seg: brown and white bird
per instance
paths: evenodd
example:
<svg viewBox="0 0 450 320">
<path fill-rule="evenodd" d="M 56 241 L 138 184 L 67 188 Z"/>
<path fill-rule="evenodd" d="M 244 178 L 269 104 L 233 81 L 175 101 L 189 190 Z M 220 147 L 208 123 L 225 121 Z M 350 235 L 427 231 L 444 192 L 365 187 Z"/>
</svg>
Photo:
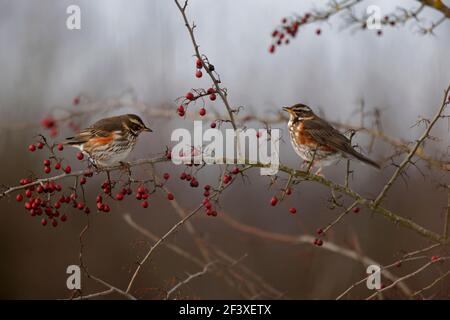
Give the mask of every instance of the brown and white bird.
<svg viewBox="0 0 450 320">
<path fill-rule="evenodd" d="M 353 148 L 349 139 L 341 133 L 325 120 L 315 115 L 311 108 L 303 104 L 297 104 L 291 107 L 285 107 L 282 109 L 290 114 L 288 125 L 291 142 L 295 151 L 301 158 L 318 166 L 320 171 L 323 166 L 327 166 L 332 164 L 343 158 L 354 158 L 379 169 L 379 164 L 358 152 Z"/>
<path fill-rule="evenodd" d="M 126 158 L 133 149 L 136 143 L 138 136 L 143 132 L 152 132 L 152 130 L 145 125 L 139 116 L 132 114 L 123 115 L 111 117 L 99 120 L 89 127 L 80 131 L 79 133 L 72 137 L 68 138 L 62 143 L 79 149 L 89 157 L 93 164 L 97 166 L 106 167 L 120 163 Z"/>
</svg>

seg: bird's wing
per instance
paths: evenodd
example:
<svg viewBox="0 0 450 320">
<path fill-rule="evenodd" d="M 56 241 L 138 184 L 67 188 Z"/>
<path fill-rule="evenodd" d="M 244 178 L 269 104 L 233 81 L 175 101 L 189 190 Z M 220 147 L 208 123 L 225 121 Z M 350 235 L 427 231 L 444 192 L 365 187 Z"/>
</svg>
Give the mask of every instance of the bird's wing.
<svg viewBox="0 0 450 320">
<path fill-rule="evenodd" d="M 100 120 L 95 123 L 91 126 L 81 131 L 76 135 L 72 137 L 67 138 L 65 142 L 66 144 L 75 145 L 83 144 L 88 142 L 94 144 L 105 144 L 110 142 L 113 138 L 115 131 L 120 131 L 122 128 L 122 121 L 120 121 L 119 117 L 113 117 Z"/>
<path fill-rule="evenodd" d="M 319 144 L 324 145 L 341 152 L 353 154 L 353 149 L 351 146 L 350 140 L 341 133 L 327 122 L 317 116 L 313 119 L 307 120 L 304 121 L 304 128 L 306 132 L 310 134 L 312 138 L 316 140 Z"/>
<path fill-rule="evenodd" d="M 75 136 L 66 138 L 65 143 L 71 145 L 77 145 L 87 143 L 95 143 L 93 144 L 101 143 L 99 144 L 107 143 L 111 141 L 113 137 L 113 132 L 105 130 L 98 128 L 90 127 L 81 131 L 77 134 Z"/>
<path fill-rule="evenodd" d="M 325 145 L 343 153 L 349 155 L 358 159 L 379 169 L 380 165 L 374 161 L 363 155 L 355 150 L 352 146 L 350 140 L 337 130 L 321 118 L 317 117 L 310 120 L 304 120 L 304 129 L 320 144 Z"/>
</svg>

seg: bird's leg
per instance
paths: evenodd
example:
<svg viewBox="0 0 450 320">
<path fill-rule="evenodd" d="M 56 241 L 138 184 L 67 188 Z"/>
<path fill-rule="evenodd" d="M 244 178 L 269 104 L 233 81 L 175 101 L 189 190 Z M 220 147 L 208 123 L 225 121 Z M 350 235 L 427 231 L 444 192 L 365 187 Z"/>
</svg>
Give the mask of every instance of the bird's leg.
<svg viewBox="0 0 450 320">
<path fill-rule="evenodd" d="M 112 186 L 110 177 L 110 173 L 109 170 L 106 170 L 107 178 L 109 187 L 109 191 L 108 193 L 111 197 L 112 191 Z"/>
<path fill-rule="evenodd" d="M 121 162 L 119 162 L 123 169 L 127 171 L 129 176 L 131 176 L 131 168 L 129 163 L 127 162 L 119 161 Z"/>
</svg>

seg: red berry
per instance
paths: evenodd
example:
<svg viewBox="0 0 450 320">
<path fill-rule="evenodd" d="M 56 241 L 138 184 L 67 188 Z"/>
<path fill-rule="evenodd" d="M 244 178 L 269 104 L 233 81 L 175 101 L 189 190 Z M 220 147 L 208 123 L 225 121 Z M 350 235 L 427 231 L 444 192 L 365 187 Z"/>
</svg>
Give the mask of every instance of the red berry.
<svg viewBox="0 0 450 320">
<path fill-rule="evenodd" d="M 101 203 L 102 201 L 102 196 L 100 195 L 99 194 L 96 198 L 96 203 Z"/>
<path fill-rule="evenodd" d="M 199 184 L 197 180 L 193 180 L 190 182 L 190 186 L 194 188 L 197 188 Z"/>
<path fill-rule="evenodd" d="M 62 144 L 58 144 L 57 147 L 58 150 L 61 151 L 65 148 L 64 147 Z"/>
<path fill-rule="evenodd" d="M 44 166 L 50 166 L 51 164 L 50 160 L 46 159 L 43 161 Z"/>
<path fill-rule="evenodd" d="M 122 193 L 118 193 L 116 196 L 116 200 L 120 201 L 124 199 L 124 195 Z"/>
<path fill-rule="evenodd" d="M 232 178 L 231 176 L 226 174 L 226 175 L 223 176 L 223 182 L 224 184 L 228 184 L 231 180 Z"/>
<path fill-rule="evenodd" d="M 168 200 L 174 200 L 174 195 L 173 194 L 169 192 L 167 195 Z"/>
<path fill-rule="evenodd" d="M 185 111 L 185 110 L 183 105 L 179 105 L 181 106 L 178 106 L 177 111 L 179 113 L 183 113 L 183 116 Z"/>
<path fill-rule="evenodd" d="M 323 241 L 320 239 L 315 239 L 317 240 L 315 244 L 318 246 L 322 246 L 323 245 Z"/>
<path fill-rule="evenodd" d="M 87 181 L 88 180 L 84 177 L 81 177 L 80 180 L 80 185 L 84 185 Z"/>
<path fill-rule="evenodd" d="M 269 48 L 269 53 L 274 53 L 275 51 L 275 45 L 271 45 Z"/>
<path fill-rule="evenodd" d="M 211 87 L 212 88 L 208 88 L 207 90 L 207 94 L 211 94 L 215 93 L 215 89 Z"/>
<path fill-rule="evenodd" d="M 28 189 L 25 191 L 25 194 L 28 199 L 29 198 L 32 196 L 32 191 Z"/>
<path fill-rule="evenodd" d="M 21 202 L 23 199 L 23 195 L 21 194 L 17 194 L 16 196 L 16 200 L 19 202 Z"/>
<path fill-rule="evenodd" d="M 54 207 L 54 208 L 59 209 L 61 206 L 61 204 L 59 201 L 55 202 Z"/>
<path fill-rule="evenodd" d="M 202 116 L 204 116 L 206 113 L 206 109 L 205 108 L 201 108 L 199 111 L 199 115 Z"/>
<path fill-rule="evenodd" d="M 276 205 L 278 202 L 278 200 L 276 196 L 273 196 L 270 201 L 271 206 L 276 206 Z"/>
<path fill-rule="evenodd" d="M 78 160 L 83 160 L 84 156 L 82 152 L 78 152 L 76 155 L 76 156 Z"/>
<path fill-rule="evenodd" d="M 141 185 L 141 186 L 138 187 L 137 192 L 142 194 L 146 192 L 146 188 L 145 187 Z"/>
<path fill-rule="evenodd" d="M 147 208 L 149 204 L 148 201 L 143 201 L 142 203 L 141 201 L 141 205 L 143 208 Z"/>
<path fill-rule="evenodd" d="M 104 212 L 106 213 L 110 212 L 110 208 L 108 204 L 103 204 L 102 207 Z"/>
<path fill-rule="evenodd" d="M 211 128 L 216 128 L 216 122 L 212 122 L 210 125 Z"/>
<path fill-rule="evenodd" d="M 58 170 L 61 168 L 61 163 L 57 162 L 54 166 L 55 169 Z"/>
<path fill-rule="evenodd" d="M 289 186 L 289 188 L 287 188 L 285 192 L 287 196 L 288 195 L 291 195 L 292 194 L 292 190 Z"/>
<path fill-rule="evenodd" d="M 64 222 L 67 220 L 67 216 L 66 215 L 62 215 L 60 219 L 63 223 Z"/>
<path fill-rule="evenodd" d="M 56 137 L 58 135 L 58 131 L 56 127 L 55 127 L 51 129 L 50 134 L 51 137 Z"/>
<path fill-rule="evenodd" d="M 41 124 L 43 127 L 48 129 L 54 127 L 55 125 L 55 120 L 51 117 L 46 117 L 48 118 L 44 118 L 41 122 Z"/>
<path fill-rule="evenodd" d="M 431 261 L 434 262 L 440 259 L 440 256 L 436 255 L 434 255 L 431 257 Z"/>
<path fill-rule="evenodd" d="M 30 152 L 34 152 L 36 150 L 36 146 L 34 144 L 30 144 L 28 147 L 28 149 Z"/>
<path fill-rule="evenodd" d="M 166 181 L 167 180 L 170 178 L 170 174 L 168 173 L 164 173 L 163 177 Z"/>
<path fill-rule="evenodd" d="M 47 224 L 47 220 L 44 218 L 42 218 L 41 223 L 42 226 L 46 226 Z"/>
<path fill-rule="evenodd" d="M 186 99 L 191 101 L 194 100 L 194 94 L 192 92 L 188 92 L 185 96 Z"/>
<path fill-rule="evenodd" d="M 85 207 L 84 210 L 85 214 L 90 214 L 90 208 L 89 207 Z"/>
<path fill-rule="evenodd" d="M 359 213 L 360 212 L 360 208 L 358 207 L 354 207 L 352 210 L 353 213 Z"/>
<path fill-rule="evenodd" d="M 71 168 L 68 164 L 64 170 L 66 174 L 70 174 L 71 172 Z"/>
<path fill-rule="evenodd" d="M 217 94 L 213 93 L 209 95 L 209 97 L 211 101 L 215 101 L 216 99 L 216 95 Z"/>
<path fill-rule="evenodd" d="M 203 66 L 202 60 L 201 59 L 197 59 L 196 62 L 196 67 L 199 69 L 201 69 Z"/>
<path fill-rule="evenodd" d="M 180 179 L 183 180 L 185 180 L 187 176 L 188 175 L 184 172 L 183 171 L 180 175 Z"/>
<path fill-rule="evenodd" d="M 195 75 L 197 78 L 201 78 L 202 76 L 203 75 L 201 70 L 197 70 L 195 74 Z"/>
<path fill-rule="evenodd" d="M 320 228 L 316 230 L 316 233 L 319 235 L 321 235 L 323 232 L 324 231 Z"/>
<path fill-rule="evenodd" d="M 49 166 L 45 166 L 44 168 L 44 172 L 47 174 L 51 172 L 51 168 Z"/>
<path fill-rule="evenodd" d="M 321 34 L 321 29 L 319 28 L 317 29 L 316 30 L 316 34 L 319 35 Z"/>
<path fill-rule="evenodd" d="M 42 149 L 44 147 L 44 143 L 40 142 L 38 144 L 37 142 L 37 147 L 38 149 Z"/>
<path fill-rule="evenodd" d="M 236 174 L 240 173 L 240 169 L 237 167 L 235 167 L 231 172 L 232 174 Z"/>
<path fill-rule="evenodd" d="M 204 187 L 204 191 L 205 190 L 209 191 L 211 188 L 211 186 L 209 185 L 205 185 Z"/>
<path fill-rule="evenodd" d="M 289 210 L 289 211 L 291 214 L 295 214 L 297 211 L 297 209 L 293 207 L 292 206 Z"/>
<path fill-rule="evenodd" d="M 52 226 L 55 227 L 59 224 L 58 223 L 56 219 L 52 219 Z"/>
<path fill-rule="evenodd" d="M 86 207 L 85 206 L 83 202 L 78 202 L 76 206 L 77 206 L 77 209 L 82 210 Z"/>
</svg>

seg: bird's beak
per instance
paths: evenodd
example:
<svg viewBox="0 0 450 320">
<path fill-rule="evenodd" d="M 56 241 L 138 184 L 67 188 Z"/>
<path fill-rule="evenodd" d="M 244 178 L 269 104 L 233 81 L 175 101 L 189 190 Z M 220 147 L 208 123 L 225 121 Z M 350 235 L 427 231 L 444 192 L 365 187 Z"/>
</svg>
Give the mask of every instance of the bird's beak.
<svg viewBox="0 0 450 320">
<path fill-rule="evenodd" d="M 292 112 L 291 108 L 289 107 L 283 107 L 282 109 L 287 112 L 291 114 Z"/>
<path fill-rule="evenodd" d="M 153 130 L 147 127 L 145 127 L 144 126 L 143 131 L 149 132 L 153 132 Z"/>
</svg>

